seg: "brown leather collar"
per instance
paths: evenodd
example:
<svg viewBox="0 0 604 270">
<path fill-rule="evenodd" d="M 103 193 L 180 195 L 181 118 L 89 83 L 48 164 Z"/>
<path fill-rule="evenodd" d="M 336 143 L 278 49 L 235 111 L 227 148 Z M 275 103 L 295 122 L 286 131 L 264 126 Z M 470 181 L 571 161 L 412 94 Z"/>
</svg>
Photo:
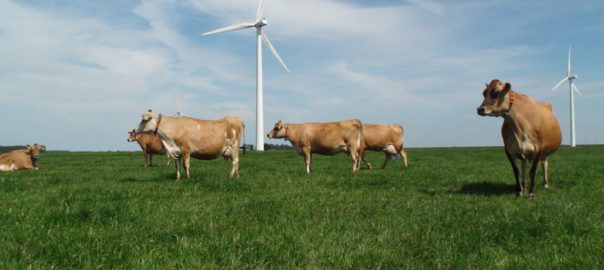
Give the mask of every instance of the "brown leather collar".
<svg viewBox="0 0 604 270">
<path fill-rule="evenodd" d="M 515 93 L 510 91 L 509 96 L 509 107 L 507 111 L 506 110 L 506 114 L 510 114 L 509 113 L 511 110 L 512 109 L 515 97 Z"/>
<path fill-rule="evenodd" d="M 158 131 L 162 118 L 162 114 L 159 114 L 157 123 L 156 127 L 154 131 L 154 135 L 157 135 Z"/>
</svg>

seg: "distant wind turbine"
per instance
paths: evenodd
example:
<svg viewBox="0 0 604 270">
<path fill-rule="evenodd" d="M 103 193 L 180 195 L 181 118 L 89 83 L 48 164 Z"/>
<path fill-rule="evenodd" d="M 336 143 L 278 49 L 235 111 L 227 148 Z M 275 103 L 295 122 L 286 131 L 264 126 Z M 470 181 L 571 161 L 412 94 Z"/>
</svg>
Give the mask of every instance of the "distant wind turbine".
<svg viewBox="0 0 604 270">
<path fill-rule="evenodd" d="M 176 97 L 176 101 L 177 111 L 176 116 L 183 116 L 184 114 L 183 115 L 181 107 L 180 105 L 179 96 Z"/>
<path fill-rule="evenodd" d="M 576 91 L 580 96 L 581 94 L 577 87 L 574 85 L 573 80 L 578 78 L 578 75 L 572 74 L 571 69 L 571 46 L 569 46 L 568 57 L 567 75 L 551 90 L 554 91 L 564 83 L 565 81 L 569 81 L 570 104 L 570 111 L 571 119 L 570 117 L 571 137 L 571 146 L 574 147 L 576 146 L 575 121 L 574 98 L 574 91 Z"/>
<path fill-rule="evenodd" d="M 201 34 L 204 35 L 208 35 L 255 27 L 257 31 L 256 43 L 257 55 L 257 69 L 256 102 L 256 150 L 263 151 L 264 147 L 263 98 L 263 92 L 262 47 L 263 42 L 270 50 L 275 57 L 288 72 L 290 71 L 271 43 L 268 38 L 267 35 L 262 32 L 262 27 L 267 25 L 267 20 L 263 16 L 264 7 L 263 6 L 263 0 L 260 0 L 257 11 L 255 22 L 247 23 L 242 23 L 225 27 Z"/>
</svg>

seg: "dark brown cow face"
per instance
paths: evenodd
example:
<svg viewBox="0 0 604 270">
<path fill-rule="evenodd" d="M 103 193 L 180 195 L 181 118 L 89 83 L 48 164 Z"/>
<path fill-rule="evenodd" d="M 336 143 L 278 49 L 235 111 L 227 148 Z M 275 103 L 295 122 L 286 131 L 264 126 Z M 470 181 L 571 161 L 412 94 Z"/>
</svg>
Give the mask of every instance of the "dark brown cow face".
<svg viewBox="0 0 604 270">
<path fill-rule="evenodd" d="M 130 142 L 136 141 L 136 134 L 137 136 L 135 129 L 132 129 L 134 130 L 128 132 L 129 136 L 128 135 L 127 141 Z"/>
<path fill-rule="evenodd" d="M 502 116 L 509 111 L 511 105 L 510 104 L 508 94 L 511 90 L 511 86 L 509 83 L 505 83 L 505 84 L 498 80 L 492 80 L 490 83 L 486 84 L 485 90 L 483 91 L 483 95 L 484 99 L 481 105 L 477 109 L 477 113 L 482 116 Z"/>
<path fill-rule="evenodd" d="M 136 131 L 134 132 L 139 133 L 150 133 L 154 132 L 157 126 L 158 118 L 158 114 L 149 110 L 142 115 L 142 120 L 139 125 Z"/>
<path fill-rule="evenodd" d="M 272 130 L 268 132 L 267 137 L 270 138 L 282 138 L 286 137 L 286 130 L 285 125 L 280 119 L 275 125 L 273 129 Z"/>
</svg>

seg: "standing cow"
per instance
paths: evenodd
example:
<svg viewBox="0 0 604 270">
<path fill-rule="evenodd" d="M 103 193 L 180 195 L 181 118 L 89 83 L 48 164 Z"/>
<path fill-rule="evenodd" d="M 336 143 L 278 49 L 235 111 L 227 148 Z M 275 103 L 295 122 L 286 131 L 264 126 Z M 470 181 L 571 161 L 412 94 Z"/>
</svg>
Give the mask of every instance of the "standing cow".
<svg viewBox="0 0 604 270">
<path fill-rule="evenodd" d="M 511 90 L 511 84 L 492 79 L 483 92 L 484 99 L 482 103 L 477 109 L 477 113 L 482 116 L 503 116 L 502 134 L 506 154 L 515 174 L 517 195 L 522 196 L 525 186 L 525 173 L 527 161 L 531 162 L 530 175 L 531 183 L 528 195 L 532 197 L 534 193 L 535 176 L 538 165 L 541 164 L 544 175 L 544 186 L 548 188 L 548 163 L 547 158 L 559 148 L 562 139 L 561 130 L 557 119 L 553 113 L 551 104 L 544 102 L 539 102 L 528 96 Z M 522 182 L 521 184 L 519 172 L 515 159 L 521 159 L 521 168 Z"/>
<path fill-rule="evenodd" d="M 399 154 L 401 155 L 405 168 L 408 164 L 407 159 L 407 154 L 403 146 L 403 142 L 404 130 L 402 126 L 397 124 L 384 125 L 378 124 L 370 124 L 364 123 L 363 126 L 363 143 L 362 143 L 360 156 L 363 162 L 371 169 L 372 167 L 370 163 L 365 158 L 364 154 L 365 150 L 377 151 L 385 153 L 385 160 L 381 167 L 383 169 L 388 164 L 389 159 Z"/>
<path fill-rule="evenodd" d="M 36 143 L 37 144 L 31 145 L 27 144 L 25 149 L 19 149 L 4 153 L 0 154 L 0 171 L 27 170 L 38 170 L 37 161 L 39 158 L 39 154 L 46 151 L 46 147 L 44 145 L 40 145 Z"/>
<path fill-rule="evenodd" d="M 341 152 L 345 152 L 349 154 L 353 161 L 352 172 L 357 172 L 360 162 L 359 151 L 363 134 L 362 131 L 362 124 L 360 120 L 354 119 L 342 121 L 325 123 L 313 123 L 291 124 L 278 121 L 273 128 L 267 135 L 268 138 L 283 138 L 291 142 L 296 151 L 305 158 L 306 170 L 307 174 L 311 172 L 312 154 L 314 153 L 324 155 L 334 155 Z"/>
<path fill-rule="evenodd" d="M 145 162 L 144 167 L 152 167 L 152 159 L 154 154 L 167 154 L 164 148 L 160 137 L 156 135 L 150 134 L 145 134 L 137 133 L 134 129 L 128 133 L 129 135 L 127 141 L 130 142 L 136 141 L 140 146 L 142 150 L 144 156 Z M 166 155 L 168 160 L 166 166 L 170 166 L 170 158 Z"/>
<path fill-rule="evenodd" d="M 242 133 L 243 123 L 238 117 L 227 117 L 216 120 L 202 120 L 184 116 L 172 117 L 159 114 L 150 111 L 143 114 L 141 122 L 136 132 L 139 133 L 151 133 L 159 135 L 166 150 L 171 159 L 179 159 L 175 162 L 176 166 L 176 180 L 180 180 L 180 162 L 181 156 L 187 178 L 190 178 L 190 157 L 205 160 L 209 160 L 217 158 L 221 156 L 232 159 L 232 168 L 230 174 L 231 177 L 239 177 L 239 151 L 240 137 Z"/>
</svg>

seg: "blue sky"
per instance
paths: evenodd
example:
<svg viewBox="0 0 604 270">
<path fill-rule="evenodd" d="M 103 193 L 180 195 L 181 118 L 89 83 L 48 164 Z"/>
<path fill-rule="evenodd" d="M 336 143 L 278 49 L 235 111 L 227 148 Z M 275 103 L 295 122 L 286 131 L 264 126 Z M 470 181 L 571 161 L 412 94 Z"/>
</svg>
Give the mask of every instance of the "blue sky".
<svg viewBox="0 0 604 270">
<path fill-rule="evenodd" d="M 565 74 L 568 45 L 573 45 L 573 69 L 580 76 L 576 82 L 583 95 L 576 98 L 578 144 L 604 143 L 604 15 L 604 1 L 455 1 L 265 0 L 265 15 L 270 23 L 264 29 L 291 70 L 288 74 L 270 54 L 265 54 L 265 129 L 269 129 L 278 119 L 288 122 L 324 121 L 354 118 L 376 123 L 402 123 L 406 129 L 407 147 L 502 145 L 500 134 L 501 118 L 482 118 L 475 114 L 485 82 L 495 78 L 510 82 L 515 90 L 552 103 L 563 130 L 565 145 L 569 140 L 569 106 L 567 89 L 552 93 L 551 89 Z M 231 24 L 254 20 L 257 0 L 53 1 L 22 1 L 0 0 L 0 114 L 0 145 L 43 143 L 51 150 L 136 150 L 138 145 L 126 143 L 127 132 L 139 122 L 141 113 L 150 108 L 168 115 L 176 112 L 176 96 L 180 97 L 183 113 L 200 118 L 216 118 L 226 115 L 238 115 L 245 120 L 247 143 L 255 142 L 255 35 L 252 29 L 204 37 L 200 33 Z M 280 139 L 268 143 L 284 143 Z"/>
</svg>

